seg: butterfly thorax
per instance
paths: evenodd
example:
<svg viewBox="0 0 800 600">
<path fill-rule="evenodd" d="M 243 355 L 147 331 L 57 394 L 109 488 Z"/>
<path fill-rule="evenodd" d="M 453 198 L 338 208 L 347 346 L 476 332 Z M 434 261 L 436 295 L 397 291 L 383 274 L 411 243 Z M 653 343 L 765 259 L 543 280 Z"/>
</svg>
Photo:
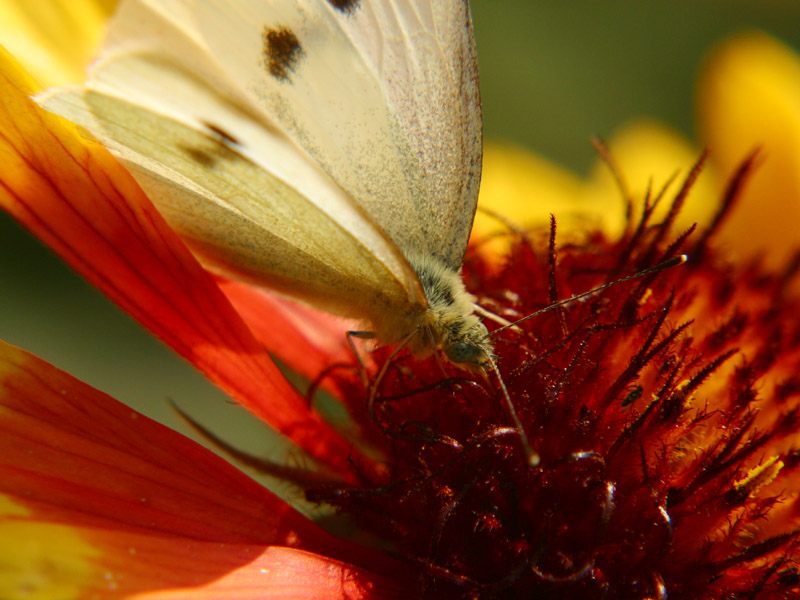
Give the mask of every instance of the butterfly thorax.
<svg viewBox="0 0 800 600">
<path fill-rule="evenodd" d="M 437 349 L 441 349 L 449 361 L 465 369 L 482 371 L 493 355 L 493 351 L 486 328 L 474 312 L 474 297 L 467 292 L 459 274 L 433 257 L 416 257 L 412 255 L 408 259 L 418 276 L 428 303 L 427 309 L 421 317 L 416 327 L 416 333 L 408 343 L 415 354 L 426 355 Z"/>
</svg>

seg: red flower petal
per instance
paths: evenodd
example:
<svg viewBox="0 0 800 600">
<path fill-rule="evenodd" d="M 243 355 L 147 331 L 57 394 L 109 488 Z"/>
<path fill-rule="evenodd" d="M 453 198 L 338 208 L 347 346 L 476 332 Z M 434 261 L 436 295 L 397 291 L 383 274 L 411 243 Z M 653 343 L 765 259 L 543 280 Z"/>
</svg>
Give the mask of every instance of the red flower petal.
<svg viewBox="0 0 800 600">
<path fill-rule="evenodd" d="M 308 563 L 329 592 L 334 581 L 363 584 L 375 577 L 360 569 L 336 562 L 342 560 L 388 572 L 397 572 L 397 566 L 384 556 L 334 538 L 265 489 L 204 448 L 22 351 L 0 342 L 0 563 L 16 552 L 15 540 L 26 539 L 25 551 L 36 554 L 20 562 L 20 569 L 37 569 L 40 554 L 55 562 L 73 561 L 90 566 L 73 571 L 95 573 L 92 585 L 175 586 L 200 585 L 222 577 L 241 592 L 249 581 L 253 586 L 284 581 L 285 571 L 265 579 L 263 569 L 301 569 Z M 273 544 L 292 547 L 319 554 L 315 556 L 282 548 L 264 548 Z M 94 572 L 110 573 L 105 580 Z"/>
<path fill-rule="evenodd" d="M 350 445 L 309 409 L 306 402 L 288 384 L 214 282 L 165 223 L 129 175 L 100 146 L 82 140 L 59 119 L 40 110 L 28 98 L 28 89 L 7 57 L 0 57 L 0 164 L 4 165 L 0 181 L 0 204 L 98 288 L 260 418 L 342 473 L 349 473 L 348 457 L 352 455 Z"/>
<path fill-rule="evenodd" d="M 310 381 L 314 381 L 322 372 L 334 365 L 340 365 L 344 368 L 356 368 L 356 361 L 346 341 L 346 334 L 349 322 L 343 319 L 279 297 L 246 284 L 218 277 L 218 284 L 257 338 L 267 350 L 275 355 L 295 371 Z M 330 377 L 321 383 L 330 391 L 336 394 L 335 382 Z M 365 353 L 361 358 L 369 366 L 372 362 Z"/>
</svg>

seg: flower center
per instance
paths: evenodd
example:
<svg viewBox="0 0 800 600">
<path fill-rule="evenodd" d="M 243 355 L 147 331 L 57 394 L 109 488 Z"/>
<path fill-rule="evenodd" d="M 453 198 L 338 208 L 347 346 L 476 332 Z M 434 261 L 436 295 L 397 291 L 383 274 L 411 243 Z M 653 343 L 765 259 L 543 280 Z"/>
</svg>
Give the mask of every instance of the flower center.
<svg viewBox="0 0 800 600">
<path fill-rule="evenodd" d="M 608 240 L 599 234 L 555 252 L 520 239 L 500 269 L 472 253 L 465 264 L 466 285 L 484 307 L 511 322 L 563 298 L 612 281 L 686 251 L 690 263 L 617 285 L 508 329 L 493 338 L 499 366 L 520 419 L 541 461 L 535 468 L 528 464 L 495 382 L 453 368 L 435 357 L 420 362 L 409 354 L 380 350 L 374 357 L 391 362 L 376 385 L 373 412 L 363 410 L 370 391 L 343 375 L 342 385 L 353 391 L 348 401 L 366 440 L 383 451 L 388 477 L 346 489 L 308 491 L 310 499 L 330 503 L 391 545 L 392 551 L 420 568 L 423 593 L 500 594 L 564 598 L 719 597 L 724 593 L 788 589 L 799 578 L 790 559 L 799 536 L 779 500 L 799 459 L 790 437 L 796 429 L 800 391 L 800 331 L 798 302 L 787 293 L 790 276 L 727 266 L 708 244 L 710 235 L 671 235 L 671 220 L 652 226 L 646 213 L 620 240 Z"/>
</svg>

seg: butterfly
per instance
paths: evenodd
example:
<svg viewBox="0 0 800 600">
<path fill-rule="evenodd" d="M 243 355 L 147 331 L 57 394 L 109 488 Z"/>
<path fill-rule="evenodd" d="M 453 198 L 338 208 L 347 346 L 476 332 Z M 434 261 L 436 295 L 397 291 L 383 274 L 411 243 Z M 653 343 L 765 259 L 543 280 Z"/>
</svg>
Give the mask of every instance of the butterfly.
<svg viewBox="0 0 800 600">
<path fill-rule="evenodd" d="M 41 105 L 83 126 L 122 160 L 168 221 L 209 267 L 302 300 L 327 311 L 363 320 L 381 343 L 401 343 L 422 356 L 439 349 L 457 366 L 484 369 L 493 349 L 459 274 L 476 208 L 482 156 L 482 121 L 472 24 L 467 0 L 125 0 L 110 24 L 106 41 L 83 86 L 53 89 L 39 98 Z"/>
<path fill-rule="evenodd" d="M 473 25 L 466 0 L 123 0 L 108 28 L 106 40 L 83 85 L 52 89 L 37 97 L 40 104 L 80 125 L 105 144 L 127 167 L 166 219 L 208 267 L 303 301 L 330 312 L 363 321 L 378 342 L 405 347 L 422 357 L 440 350 L 452 364 L 487 375 L 492 368 L 531 464 L 536 462 L 495 362 L 488 330 L 475 311 L 487 316 L 465 289 L 460 272 L 477 205 L 482 155 L 482 120 Z"/>
</svg>

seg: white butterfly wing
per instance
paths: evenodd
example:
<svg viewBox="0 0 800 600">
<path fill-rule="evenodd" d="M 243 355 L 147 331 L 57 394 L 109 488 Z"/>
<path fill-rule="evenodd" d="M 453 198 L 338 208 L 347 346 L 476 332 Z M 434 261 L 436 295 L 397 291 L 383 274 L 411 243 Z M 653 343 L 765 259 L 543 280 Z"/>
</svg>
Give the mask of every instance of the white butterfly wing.
<svg viewBox="0 0 800 600">
<path fill-rule="evenodd" d="M 455 271 L 460 267 L 476 207 L 481 157 L 481 119 L 474 45 L 467 0 L 269 0 L 203 0 L 193 4 L 199 34 L 230 77 L 239 84 L 252 103 L 304 150 L 383 227 L 407 255 L 436 256 Z"/>
<path fill-rule="evenodd" d="M 208 262 L 258 283 L 265 284 L 340 314 L 374 320 L 387 312 L 425 307 L 419 284 L 398 250 L 346 194 L 315 166 L 284 135 L 256 121 L 234 99 L 210 89 L 207 82 L 159 55 L 128 50 L 107 57 L 93 69 L 89 85 L 84 89 L 60 89 L 41 97 L 43 105 L 87 128 L 124 160 L 167 219 Z"/>
</svg>

